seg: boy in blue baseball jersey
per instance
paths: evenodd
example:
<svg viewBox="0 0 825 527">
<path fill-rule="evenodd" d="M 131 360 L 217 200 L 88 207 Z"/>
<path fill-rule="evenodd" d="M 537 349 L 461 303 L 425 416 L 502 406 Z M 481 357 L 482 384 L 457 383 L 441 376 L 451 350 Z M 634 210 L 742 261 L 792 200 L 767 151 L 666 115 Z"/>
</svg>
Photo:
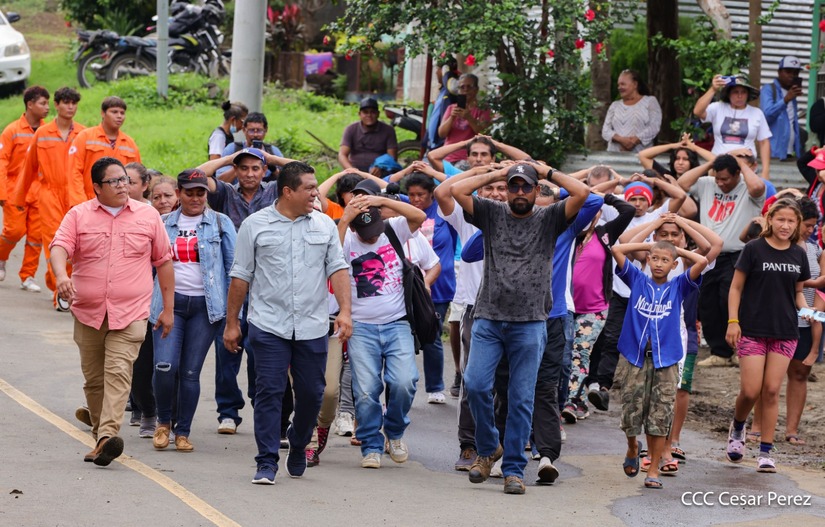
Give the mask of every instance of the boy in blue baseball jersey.
<svg viewBox="0 0 825 527">
<path fill-rule="evenodd" d="M 646 488 L 663 488 L 659 476 L 659 465 L 672 419 L 678 378 L 678 364 L 684 353 L 681 339 L 680 326 L 683 299 L 692 290 L 698 288 L 702 270 L 709 264 L 704 256 L 674 246 L 668 242 L 622 244 L 614 246 L 612 252 L 617 264 L 617 276 L 630 287 L 631 293 L 618 346 L 621 355 L 616 375 L 621 381 L 622 416 L 621 427 L 627 436 L 628 448 L 623 467 L 627 477 L 635 477 L 639 471 L 639 451 L 641 446 L 636 438 L 645 430 L 651 462 L 644 484 Z M 648 277 L 631 263 L 626 254 L 648 250 L 647 263 L 652 276 Z M 675 268 L 680 256 L 692 264 L 684 273 L 668 282 L 668 273 Z"/>
</svg>

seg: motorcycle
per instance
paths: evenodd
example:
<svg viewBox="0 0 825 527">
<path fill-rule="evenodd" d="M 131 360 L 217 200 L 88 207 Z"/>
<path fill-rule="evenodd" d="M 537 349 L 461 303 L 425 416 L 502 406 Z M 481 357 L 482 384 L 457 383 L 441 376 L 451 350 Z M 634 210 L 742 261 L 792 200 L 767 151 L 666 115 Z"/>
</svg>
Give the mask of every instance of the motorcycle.
<svg viewBox="0 0 825 527">
<path fill-rule="evenodd" d="M 106 71 L 117 46 L 120 37 L 117 33 L 106 30 L 93 31 L 79 30 L 77 31 L 79 46 L 73 60 L 78 63 L 77 68 L 77 78 L 80 86 L 88 88 L 97 83 L 106 81 Z"/>
<path fill-rule="evenodd" d="M 208 0 L 203 7 L 178 2 L 169 9 L 173 14 L 169 29 L 169 45 L 168 68 L 171 73 L 194 72 L 213 77 L 229 74 L 231 54 L 219 50 L 224 38 L 219 28 L 225 16 L 222 0 Z M 157 48 L 156 41 L 137 43 L 131 51 L 121 53 L 112 60 L 107 70 L 107 80 L 111 81 L 134 76 L 145 76 L 155 71 L 157 62 Z"/>
<path fill-rule="evenodd" d="M 422 140 L 421 130 L 423 121 L 423 110 L 404 105 L 396 106 L 390 106 L 384 105 L 384 114 L 390 120 L 390 124 L 395 128 L 399 128 L 410 131 L 415 134 L 415 139 L 407 140 L 400 142 L 398 146 L 398 163 L 405 167 L 413 161 L 420 160 L 421 156 Z"/>
</svg>

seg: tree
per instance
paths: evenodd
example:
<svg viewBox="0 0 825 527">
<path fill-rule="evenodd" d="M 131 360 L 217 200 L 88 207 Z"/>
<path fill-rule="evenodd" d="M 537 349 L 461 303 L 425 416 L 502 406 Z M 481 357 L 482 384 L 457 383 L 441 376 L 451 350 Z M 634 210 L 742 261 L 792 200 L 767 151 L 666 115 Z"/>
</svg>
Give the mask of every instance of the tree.
<svg viewBox="0 0 825 527">
<path fill-rule="evenodd" d="M 696 0 L 699 6 L 711 20 L 717 31 L 721 32 L 721 37 L 729 39 L 732 35 L 732 23 L 729 13 L 721 0 Z"/>
<path fill-rule="evenodd" d="M 678 0 L 647 0 L 648 66 L 648 77 L 652 94 L 659 102 L 662 110 L 663 122 L 659 136 L 660 141 L 669 142 L 674 142 L 678 137 L 673 129 L 666 124 L 676 119 L 679 111 L 677 101 L 681 94 L 680 69 L 676 51 L 672 48 L 653 41 L 653 37 L 660 35 L 664 38 L 674 40 L 679 38 Z"/>
<path fill-rule="evenodd" d="M 394 1 L 374 0 L 354 0 L 347 2 L 346 15 L 329 27 L 349 37 L 362 36 L 348 41 L 357 43 L 352 51 L 369 47 L 386 35 L 394 35 L 406 49 L 406 58 L 426 53 L 437 56 L 460 53 L 467 57 L 465 63 L 472 66 L 488 57 L 493 57 L 499 84 L 487 100 L 501 117 L 493 133 L 505 142 L 518 145 L 534 156 L 554 164 L 560 163 L 569 150 L 582 150 L 584 124 L 592 120 L 594 101 L 591 96 L 589 78 L 583 72 L 582 50 L 588 40 L 599 58 L 604 57 L 607 34 L 614 23 L 615 14 L 606 12 L 606 3 L 597 2 L 591 10 L 584 0 L 501 0 L 497 1 L 411 0 Z"/>
<path fill-rule="evenodd" d="M 93 29 L 109 29 L 124 34 L 151 24 L 151 19 L 156 13 L 157 4 L 156 0 L 61 0 L 61 8 L 67 13 L 67 18 L 86 28 Z"/>
</svg>

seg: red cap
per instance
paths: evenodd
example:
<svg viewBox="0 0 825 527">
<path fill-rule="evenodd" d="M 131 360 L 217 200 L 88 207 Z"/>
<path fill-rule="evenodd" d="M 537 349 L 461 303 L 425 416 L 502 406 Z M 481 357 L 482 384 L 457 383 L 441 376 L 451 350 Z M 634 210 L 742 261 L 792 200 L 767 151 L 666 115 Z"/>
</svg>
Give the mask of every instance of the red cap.
<svg viewBox="0 0 825 527">
<path fill-rule="evenodd" d="M 818 150 L 814 159 L 808 163 L 808 166 L 813 168 L 817 170 L 821 170 L 825 169 L 825 148 Z"/>
</svg>

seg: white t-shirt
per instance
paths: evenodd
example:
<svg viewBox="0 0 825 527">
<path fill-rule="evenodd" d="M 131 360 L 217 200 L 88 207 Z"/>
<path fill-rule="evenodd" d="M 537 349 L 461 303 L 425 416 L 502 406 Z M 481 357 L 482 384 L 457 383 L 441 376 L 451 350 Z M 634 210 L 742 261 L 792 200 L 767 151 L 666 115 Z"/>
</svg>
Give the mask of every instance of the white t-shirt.
<svg viewBox="0 0 825 527">
<path fill-rule="evenodd" d="M 202 214 L 195 217 L 191 217 L 181 214 L 178 221 L 178 232 L 176 237 L 171 240 L 173 259 L 173 266 L 175 277 L 175 292 L 187 296 L 205 296 L 200 263 L 197 232 L 197 226 L 202 220 Z"/>
<path fill-rule="evenodd" d="M 208 155 L 216 155 L 221 156 L 226 146 L 226 137 L 221 130 L 215 129 L 210 136 L 208 140 Z"/>
<path fill-rule="evenodd" d="M 706 116 L 703 122 L 711 122 L 715 139 L 712 153 L 718 155 L 727 153 L 740 148 L 747 147 L 756 155 L 758 151 L 755 145 L 755 140 L 762 140 L 769 139 L 772 135 L 768 123 L 761 109 L 748 105 L 743 109 L 733 109 L 728 103 L 720 102 L 714 102 L 709 105 L 706 112 Z"/>
<path fill-rule="evenodd" d="M 474 304 L 480 287 L 483 274 L 483 261 L 469 263 L 462 261 L 456 280 L 456 289 L 453 301 L 458 304 L 469 305 Z M 462 208 L 454 201 L 454 212 L 447 217 L 438 207 L 438 214 L 456 230 L 463 247 L 467 244 L 470 238 L 478 231 L 477 227 L 466 222 Z"/>
<path fill-rule="evenodd" d="M 660 207 L 652 211 L 648 211 L 645 215 L 633 218 L 626 229 L 626 231 L 636 227 L 656 220 L 663 215 L 669 212 L 669 199 L 666 199 Z M 630 298 L 630 288 L 616 274 L 616 267 L 614 262 L 613 271 L 614 275 L 613 280 L 613 292 L 624 298 Z M 633 264 L 641 268 L 640 264 L 634 261 Z M 651 234 L 646 241 L 653 239 Z"/>
<path fill-rule="evenodd" d="M 365 244 L 352 230 L 347 230 L 343 245 L 343 250 L 346 261 L 350 264 L 351 287 L 352 291 L 352 320 L 360 322 L 374 324 L 384 324 L 398 320 L 407 315 L 404 298 L 402 261 L 396 253 L 386 234 L 382 233 L 374 244 Z M 406 218 L 396 217 L 388 220 L 402 245 L 412 238 Z"/>
<path fill-rule="evenodd" d="M 440 263 L 438 256 L 426 238 L 420 232 L 416 231 L 410 239 L 403 245 L 406 257 L 414 264 L 420 268 L 423 272 L 428 271 Z"/>
</svg>

